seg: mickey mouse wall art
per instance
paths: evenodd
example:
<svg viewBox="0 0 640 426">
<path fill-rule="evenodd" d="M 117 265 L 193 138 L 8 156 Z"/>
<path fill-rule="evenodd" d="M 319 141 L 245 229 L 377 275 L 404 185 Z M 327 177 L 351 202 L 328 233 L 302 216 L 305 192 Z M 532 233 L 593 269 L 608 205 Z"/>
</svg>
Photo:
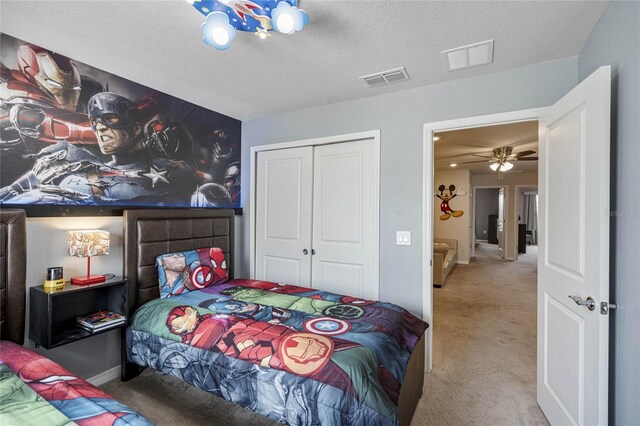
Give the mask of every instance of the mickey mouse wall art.
<svg viewBox="0 0 640 426">
<path fill-rule="evenodd" d="M 457 189 L 455 185 L 451 184 L 447 186 L 442 184 L 438 188 L 435 195 L 438 198 L 442 200 L 440 207 L 442 214 L 439 218 L 444 221 L 449 219 L 452 217 L 456 218 L 463 215 L 463 211 L 459 210 L 454 210 L 449 204 L 452 199 L 458 196 L 467 195 L 464 191 Z"/>
</svg>

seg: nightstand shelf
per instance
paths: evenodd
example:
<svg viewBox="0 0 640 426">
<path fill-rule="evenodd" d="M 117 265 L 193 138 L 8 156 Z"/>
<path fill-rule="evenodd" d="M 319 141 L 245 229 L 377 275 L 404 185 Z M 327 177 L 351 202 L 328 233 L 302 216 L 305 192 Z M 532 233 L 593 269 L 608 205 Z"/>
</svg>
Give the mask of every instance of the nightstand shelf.
<svg viewBox="0 0 640 426">
<path fill-rule="evenodd" d="M 93 313 L 102 310 L 108 310 L 122 314 L 127 316 L 127 281 L 119 277 L 115 277 L 103 283 L 85 286 L 77 286 L 66 283 L 63 289 L 52 292 L 46 292 L 43 286 L 30 287 L 30 320 L 29 337 L 37 344 L 47 349 L 53 348 L 112 330 L 126 326 L 126 322 L 114 327 L 92 333 L 76 325 L 76 317 Z"/>
</svg>

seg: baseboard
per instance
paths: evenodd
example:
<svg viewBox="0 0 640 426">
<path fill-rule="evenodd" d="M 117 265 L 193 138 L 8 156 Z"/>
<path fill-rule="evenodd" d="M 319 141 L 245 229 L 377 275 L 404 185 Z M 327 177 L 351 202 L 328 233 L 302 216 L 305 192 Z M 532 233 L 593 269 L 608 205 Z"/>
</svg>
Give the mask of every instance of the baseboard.
<svg viewBox="0 0 640 426">
<path fill-rule="evenodd" d="M 107 382 L 117 378 L 120 376 L 121 367 L 119 365 L 92 377 L 86 380 L 90 383 L 95 386 L 99 386 Z"/>
<path fill-rule="evenodd" d="M 469 265 L 470 262 L 468 261 L 459 260 L 458 259 L 457 264 Z"/>
</svg>

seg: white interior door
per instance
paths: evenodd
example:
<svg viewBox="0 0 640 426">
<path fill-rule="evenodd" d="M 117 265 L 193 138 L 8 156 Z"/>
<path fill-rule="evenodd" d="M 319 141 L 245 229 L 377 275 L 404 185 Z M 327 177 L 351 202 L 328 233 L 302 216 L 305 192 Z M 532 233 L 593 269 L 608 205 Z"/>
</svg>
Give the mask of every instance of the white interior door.
<svg viewBox="0 0 640 426">
<path fill-rule="evenodd" d="M 609 326 L 608 315 L 601 313 L 601 302 L 609 303 L 609 191 L 610 86 L 611 82 L 610 67 L 601 67 L 544 113 L 539 122 L 539 137 L 540 171 L 539 175 L 540 213 L 539 221 L 540 253 L 538 264 L 538 363 L 537 400 L 552 425 L 579 424 L 607 424 L 608 392 L 608 340 Z M 576 303 L 593 299 L 594 311 Z"/>
<path fill-rule="evenodd" d="M 378 190 L 376 151 L 376 145 L 370 140 L 315 146 L 314 157 L 313 248 L 312 265 L 312 287 L 332 292 L 370 299 L 378 299 L 377 264 Z"/>
<path fill-rule="evenodd" d="M 313 147 L 305 147 L 258 152 L 257 157 L 256 172 L 255 279 L 306 286 L 311 285 L 311 239 L 312 213 Z"/>
<path fill-rule="evenodd" d="M 505 192 L 504 188 L 499 188 L 498 207 L 497 231 L 498 245 L 498 250 L 500 258 L 505 259 Z"/>
</svg>

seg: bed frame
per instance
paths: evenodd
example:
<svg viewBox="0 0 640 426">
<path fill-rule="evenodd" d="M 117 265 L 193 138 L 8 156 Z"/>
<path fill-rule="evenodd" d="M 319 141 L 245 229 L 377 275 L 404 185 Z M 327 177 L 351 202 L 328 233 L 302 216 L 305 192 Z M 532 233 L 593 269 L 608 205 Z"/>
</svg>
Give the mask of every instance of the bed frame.
<svg viewBox="0 0 640 426">
<path fill-rule="evenodd" d="M 0 339 L 11 341 L 20 345 L 24 344 L 25 324 L 26 278 L 26 215 L 24 210 L 2 208 L 0 212 Z"/>
<path fill-rule="evenodd" d="M 129 313 L 132 314 L 136 308 L 149 301 L 159 297 L 158 278 L 155 266 L 155 258 L 162 254 L 205 247 L 221 247 L 228 261 L 230 278 L 233 278 L 234 252 L 234 209 L 147 209 L 145 210 L 124 210 L 124 273 L 128 281 L 129 295 Z M 400 394 L 399 401 L 399 425 L 408 426 L 422 393 L 424 374 L 424 334 L 411 355 Z M 122 354 L 122 380 L 128 380 L 139 374 L 142 368 L 126 360 L 126 343 L 123 335 Z"/>
</svg>

